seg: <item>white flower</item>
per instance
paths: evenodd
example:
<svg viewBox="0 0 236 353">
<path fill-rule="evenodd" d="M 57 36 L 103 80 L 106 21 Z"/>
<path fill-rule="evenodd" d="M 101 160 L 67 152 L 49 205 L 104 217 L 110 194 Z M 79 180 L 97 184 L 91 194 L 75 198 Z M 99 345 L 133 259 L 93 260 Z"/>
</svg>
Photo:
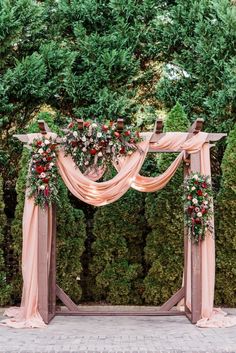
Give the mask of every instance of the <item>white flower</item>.
<svg viewBox="0 0 236 353">
<path fill-rule="evenodd" d="M 86 142 L 86 138 L 83 134 L 83 137 L 80 139 L 84 142 Z"/>
<path fill-rule="evenodd" d="M 200 212 L 198 212 L 197 215 L 198 217 L 202 217 L 202 213 Z"/>
<path fill-rule="evenodd" d="M 51 151 L 51 149 L 49 148 L 45 151 L 48 153 L 52 152 Z"/>
<path fill-rule="evenodd" d="M 50 141 L 48 140 L 46 140 L 44 141 L 46 145 L 50 144 Z"/>
<path fill-rule="evenodd" d="M 45 145 L 45 143 L 42 143 L 41 146 L 44 147 Z"/>
<path fill-rule="evenodd" d="M 97 135 L 98 138 L 102 137 L 102 133 L 100 132 L 98 132 Z"/>
<path fill-rule="evenodd" d="M 99 152 L 98 155 L 98 157 L 103 157 L 103 156 L 102 152 Z"/>
<path fill-rule="evenodd" d="M 85 161 L 85 163 L 83 164 L 88 165 L 89 163 L 89 161 Z"/>
<path fill-rule="evenodd" d="M 47 175 L 43 172 L 40 174 L 40 178 L 45 178 L 46 176 Z"/>
<path fill-rule="evenodd" d="M 45 188 L 45 185 L 41 185 L 40 188 L 42 190 L 46 189 Z"/>
<path fill-rule="evenodd" d="M 97 126 L 96 122 L 95 124 L 94 122 L 91 126 L 94 128 L 98 127 Z"/>
<path fill-rule="evenodd" d="M 111 141 L 110 140 L 109 145 L 113 145 L 113 141 Z"/>
<path fill-rule="evenodd" d="M 193 198 L 192 201 L 195 205 L 196 204 L 198 203 L 198 200 L 195 198 Z"/>
<path fill-rule="evenodd" d="M 84 147 L 82 149 L 83 152 L 86 152 L 88 150 L 86 149 L 88 148 Z"/>
<path fill-rule="evenodd" d="M 199 212 L 201 210 L 199 209 L 201 208 L 197 207 L 195 209 L 196 212 Z"/>
<path fill-rule="evenodd" d="M 42 148 L 41 147 L 38 151 L 39 154 L 43 154 L 44 152 Z"/>
<path fill-rule="evenodd" d="M 190 189 L 193 191 L 196 189 L 194 186 Z"/>
<path fill-rule="evenodd" d="M 203 201 L 203 204 L 206 205 L 208 204 L 208 201 Z"/>
<path fill-rule="evenodd" d="M 48 160 L 44 157 L 43 160 L 45 162 Z"/>
<path fill-rule="evenodd" d="M 63 142 L 67 142 L 67 137 L 63 137 Z"/>
<path fill-rule="evenodd" d="M 73 135 L 75 138 L 79 136 L 78 135 L 77 131 L 75 131 L 74 130 Z"/>
<path fill-rule="evenodd" d="M 200 179 L 199 178 L 197 174 L 196 174 L 192 176 L 194 177 L 193 178 L 196 180 Z"/>
<path fill-rule="evenodd" d="M 93 138 L 90 138 L 90 142 L 93 142 Z"/>
<path fill-rule="evenodd" d="M 54 163 L 52 162 L 48 165 L 51 167 L 55 166 L 54 165 Z"/>
<path fill-rule="evenodd" d="M 189 190 L 189 186 L 187 186 L 187 190 Z"/>
</svg>

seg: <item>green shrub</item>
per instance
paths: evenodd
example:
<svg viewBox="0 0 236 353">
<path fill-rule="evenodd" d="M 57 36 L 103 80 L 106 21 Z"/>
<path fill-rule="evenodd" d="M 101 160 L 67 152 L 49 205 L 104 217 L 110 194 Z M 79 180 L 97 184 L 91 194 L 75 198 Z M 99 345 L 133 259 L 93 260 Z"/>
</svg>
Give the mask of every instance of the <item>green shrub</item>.
<svg viewBox="0 0 236 353">
<path fill-rule="evenodd" d="M 148 273 L 144 280 L 144 294 L 145 302 L 149 304 L 159 305 L 168 299 L 181 286 L 183 267 L 183 214 L 182 191 L 180 187 L 183 181 L 183 168 L 180 166 L 175 175 L 165 188 L 158 192 L 146 194 L 146 215 L 151 231 L 147 236 L 145 250 L 145 257 L 148 268 Z M 164 131 L 186 131 L 189 125 L 188 120 L 180 104 L 177 103 L 175 107 L 170 111 L 165 122 Z M 160 172 L 164 172 L 174 159 L 176 155 L 172 153 L 162 154 L 159 159 L 159 168 Z"/>
<path fill-rule="evenodd" d="M 216 207 L 216 291 L 215 300 L 218 305 L 223 305 L 232 307 L 236 306 L 236 124 L 227 139 L 227 147 L 222 162 L 222 178 L 221 189 L 217 197 Z"/>
<path fill-rule="evenodd" d="M 94 218 L 94 226 L 93 231 L 95 240 L 92 246 L 93 255 L 90 267 L 91 276 L 93 279 L 92 294 L 96 300 L 104 300 L 109 303 L 116 304 L 134 304 L 141 303 L 142 284 L 143 270 L 142 266 L 143 250 L 143 239 L 145 235 L 145 230 L 146 224 L 144 216 L 144 195 L 133 190 L 129 190 L 121 199 L 112 204 L 99 208 L 96 212 Z"/>
<path fill-rule="evenodd" d="M 4 240 L 6 231 L 7 219 L 4 212 L 3 188 L 3 180 L 1 176 L 0 178 L 0 306 L 6 305 L 10 300 L 10 295 L 12 290 L 12 286 L 8 283 L 7 282 L 6 270 L 4 256 Z"/>
</svg>

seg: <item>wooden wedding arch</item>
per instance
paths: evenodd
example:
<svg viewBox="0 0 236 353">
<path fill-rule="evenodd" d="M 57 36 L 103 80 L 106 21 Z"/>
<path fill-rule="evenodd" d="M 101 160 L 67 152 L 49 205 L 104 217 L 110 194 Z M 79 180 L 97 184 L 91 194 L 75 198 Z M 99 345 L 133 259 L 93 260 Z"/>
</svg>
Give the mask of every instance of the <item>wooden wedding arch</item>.
<svg viewBox="0 0 236 353">
<path fill-rule="evenodd" d="M 180 289 L 158 309 L 154 307 L 153 310 L 143 311 L 122 312 L 112 311 L 87 311 L 81 310 L 61 288 L 56 284 L 56 208 L 54 204 L 52 207 L 52 233 L 51 252 L 50 259 L 47 258 L 48 252 L 47 244 L 48 236 L 48 213 L 39 207 L 38 238 L 38 309 L 45 323 L 49 323 L 55 315 L 67 315 L 90 316 L 100 315 L 105 316 L 112 315 L 127 316 L 125 315 L 140 316 L 159 316 L 186 315 L 192 323 L 196 323 L 201 317 L 201 298 L 202 294 L 201 275 L 202 271 L 201 266 L 201 242 L 197 243 L 191 240 L 191 312 L 186 304 L 187 274 L 188 240 L 187 233 L 187 229 L 184 230 L 184 280 L 183 287 Z M 184 167 L 184 178 L 191 172 L 200 172 L 200 151 L 189 155 L 185 155 L 183 159 Z M 157 119 L 152 137 L 150 141 L 149 152 L 156 152 L 160 153 L 169 152 L 180 152 L 177 150 L 169 150 L 159 149 L 161 150 L 152 149 L 152 143 L 156 143 L 169 132 L 163 132 L 163 123 L 162 119 Z M 197 119 L 188 131 L 188 139 L 201 131 L 204 123 L 203 119 Z M 209 133 L 206 142 L 216 142 L 227 135 L 223 133 Z M 51 130 L 44 121 L 40 120 L 38 122 L 41 134 L 44 135 Z M 173 309 L 176 304 L 183 299 L 184 301 L 184 310 L 180 311 Z M 27 143 L 28 139 L 27 135 L 13 135 L 21 141 Z M 56 298 L 60 299 L 67 309 L 66 311 L 57 306 L 56 302 Z M 124 127 L 124 123 L 122 119 L 118 119 L 117 129 L 121 131 Z M 83 130 L 83 120 L 79 120 L 79 128 Z M 61 140 L 58 136 L 57 141 L 59 145 Z M 48 272 L 48 262 L 50 264 Z M 212 143 L 210 147 L 215 146 Z"/>
</svg>

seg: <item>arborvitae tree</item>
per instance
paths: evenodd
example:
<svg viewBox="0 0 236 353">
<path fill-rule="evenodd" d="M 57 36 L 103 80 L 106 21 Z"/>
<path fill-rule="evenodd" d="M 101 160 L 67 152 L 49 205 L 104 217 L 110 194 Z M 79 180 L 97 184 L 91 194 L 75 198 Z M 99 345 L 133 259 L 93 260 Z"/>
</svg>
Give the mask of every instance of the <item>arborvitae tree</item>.
<svg viewBox="0 0 236 353">
<path fill-rule="evenodd" d="M 93 279 L 92 294 L 95 299 L 104 301 L 114 304 L 136 304 L 141 303 L 142 285 L 142 278 L 143 274 L 142 261 L 143 237 L 145 233 L 144 202 L 144 198 L 142 194 L 130 189 L 121 199 L 112 204 L 101 207 L 96 211 L 94 219 L 94 234 L 95 240 L 92 246 L 93 256 L 90 268 L 92 281 Z"/>
<path fill-rule="evenodd" d="M 181 285 L 183 269 L 183 231 L 184 227 L 183 216 L 183 209 L 181 185 L 183 181 L 183 170 L 180 166 L 175 175 L 165 188 L 158 192 L 146 194 L 146 215 L 151 231 L 148 235 L 146 240 L 145 257 L 149 270 L 147 275 L 144 280 L 144 296 L 146 303 L 158 305 L 167 300 Z M 189 124 L 187 117 L 181 105 L 177 103 L 168 115 L 165 124 L 164 131 L 186 131 Z M 163 154 L 159 157 L 159 166 L 160 172 L 164 172 L 174 159 L 176 155 L 172 153 Z"/>
<path fill-rule="evenodd" d="M 81 210 L 73 208 L 70 203 L 67 189 L 60 178 L 58 179 L 59 187 L 59 202 L 57 216 L 57 282 L 77 303 L 81 297 L 82 293 L 79 280 L 82 269 L 80 259 L 84 250 L 84 244 L 86 233 L 84 216 Z M 15 270 L 15 274 L 13 279 L 15 300 L 19 301 L 22 287 L 21 272 L 22 231 L 22 220 L 24 204 L 26 180 L 29 160 L 29 151 L 25 149 L 22 154 L 20 165 L 20 171 L 17 183 L 17 205 L 15 214 L 15 218 L 12 224 L 12 231 L 14 251 L 15 256 L 18 260 L 18 265 Z M 41 113 L 38 118 L 45 120 L 53 131 L 57 132 L 52 116 L 46 113 Z M 28 130 L 30 132 L 38 132 L 37 123 L 33 123 Z"/>
<path fill-rule="evenodd" d="M 222 162 L 222 178 L 221 189 L 218 195 L 216 205 L 216 266 L 216 300 L 217 304 L 233 307 L 236 305 L 236 124 L 227 139 L 227 147 Z"/>
<path fill-rule="evenodd" d="M 10 284 L 7 283 L 6 275 L 6 271 L 4 257 L 4 251 L 3 253 L 4 245 L 4 238 L 6 230 L 7 219 L 4 212 L 3 188 L 3 180 L 1 176 L 0 179 L 0 306 L 6 305 L 10 300 L 10 296 L 12 288 Z"/>
<path fill-rule="evenodd" d="M 155 50 L 159 53 L 159 60 L 163 62 L 163 74 L 157 86 L 157 96 L 166 106 L 172 108 L 177 99 L 181 103 L 191 120 L 195 120 L 199 116 L 205 119 L 207 128 L 213 131 L 230 131 L 235 121 L 236 104 L 235 100 L 236 88 L 235 61 L 236 49 L 235 45 L 236 33 L 235 29 L 236 21 L 236 7 L 234 2 L 230 0 L 195 0 L 191 1 L 177 0 L 175 5 L 163 10 L 161 15 L 157 13 L 156 28 L 152 34 L 157 37 Z"/>
</svg>

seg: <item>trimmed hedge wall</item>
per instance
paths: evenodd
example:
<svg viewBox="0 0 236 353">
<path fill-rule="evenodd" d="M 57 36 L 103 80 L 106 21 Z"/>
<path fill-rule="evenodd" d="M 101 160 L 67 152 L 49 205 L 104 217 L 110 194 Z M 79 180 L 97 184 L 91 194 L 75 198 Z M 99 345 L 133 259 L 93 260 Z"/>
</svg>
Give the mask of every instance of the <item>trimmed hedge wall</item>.
<svg viewBox="0 0 236 353">
<path fill-rule="evenodd" d="M 144 297 L 146 303 L 151 304 L 159 305 L 167 300 L 175 291 L 181 287 L 183 268 L 183 209 L 181 184 L 183 183 L 183 170 L 181 166 L 172 179 L 165 188 L 158 192 L 147 194 L 146 199 L 146 215 L 151 231 L 147 237 L 145 251 L 145 258 L 149 268 L 148 273 L 144 280 Z M 177 103 L 175 107 L 170 111 L 165 122 L 164 131 L 186 131 L 189 125 L 187 117 L 181 105 Z M 161 173 L 167 169 L 176 156 L 175 154 L 167 154 L 161 153 L 158 165 Z"/>
<path fill-rule="evenodd" d="M 227 139 L 227 147 L 222 162 L 222 179 L 221 190 L 218 195 L 217 200 L 216 207 L 216 287 L 216 303 L 220 305 L 225 305 L 235 307 L 236 305 L 236 124 Z"/>
</svg>

